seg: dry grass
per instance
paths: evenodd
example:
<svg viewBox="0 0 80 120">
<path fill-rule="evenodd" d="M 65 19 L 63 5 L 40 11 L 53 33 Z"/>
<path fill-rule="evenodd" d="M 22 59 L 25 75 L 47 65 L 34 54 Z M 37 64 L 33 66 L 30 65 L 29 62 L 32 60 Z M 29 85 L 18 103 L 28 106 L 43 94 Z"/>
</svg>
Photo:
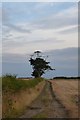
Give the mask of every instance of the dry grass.
<svg viewBox="0 0 80 120">
<path fill-rule="evenodd" d="M 0 120 L 2 117 L 2 97 L 0 95 Z"/>
<path fill-rule="evenodd" d="M 23 113 L 27 107 L 28 105 L 29 107 L 29 103 L 30 105 L 32 101 L 39 95 L 43 88 L 45 84 L 45 81 L 41 81 L 43 82 L 38 83 L 38 85 L 37 85 L 33 88 L 28 88 L 30 89 L 23 90 L 17 93 L 10 95 L 12 94 L 8 93 L 5 95 L 3 95 L 3 117 L 7 117 L 11 118 L 15 117 L 13 118 L 17 117 Z"/>
<path fill-rule="evenodd" d="M 2 117 L 2 78 L 0 76 L 0 120 Z"/>
<path fill-rule="evenodd" d="M 59 99 L 69 112 L 69 116 L 72 118 L 77 118 L 78 116 L 78 80 L 64 80 L 66 79 L 62 80 L 61 79 L 59 80 L 53 80 L 51 81 L 54 92 L 56 95 L 58 99 Z"/>
</svg>

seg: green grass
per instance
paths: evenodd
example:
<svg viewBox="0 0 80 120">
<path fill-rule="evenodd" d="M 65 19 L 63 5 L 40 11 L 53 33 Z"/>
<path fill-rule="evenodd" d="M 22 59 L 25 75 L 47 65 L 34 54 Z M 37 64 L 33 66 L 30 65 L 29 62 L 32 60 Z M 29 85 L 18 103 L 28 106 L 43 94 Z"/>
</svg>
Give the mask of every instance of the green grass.
<svg viewBox="0 0 80 120">
<path fill-rule="evenodd" d="M 0 91 L 2 91 L 2 78 L 0 76 Z"/>
<path fill-rule="evenodd" d="M 37 79 L 33 78 L 35 79 L 25 80 L 17 79 L 15 75 L 6 75 L 2 77 L 2 83 L 3 97 L 3 103 L 6 109 L 5 111 L 4 109 L 3 115 L 4 119 L 6 117 L 7 118 L 11 118 L 19 116 L 23 110 L 24 109 L 17 110 L 13 103 L 14 103 L 14 100 L 12 96 L 13 96 L 13 94 L 14 92 L 16 96 L 16 93 L 20 93 L 21 91 L 25 91 L 26 89 L 33 88 L 39 83 L 44 80 L 42 79 L 44 78 L 35 78 Z"/>
<path fill-rule="evenodd" d="M 36 115 L 31 118 L 47 118 L 47 115 L 43 113 L 40 113 Z"/>
<path fill-rule="evenodd" d="M 32 88 L 36 86 L 36 85 L 44 79 L 41 78 L 36 78 L 35 80 L 35 78 L 31 80 L 26 81 L 28 80 L 20 80 L 15 77 L 17 76 L 12 75 L 14 76 L 10 75 L 6 75 L 2 77 L 2 90 L 5 91 L 11 91 L 15 92 L 21 90 L 23 90 L 27 88 Z"/>
</svg>

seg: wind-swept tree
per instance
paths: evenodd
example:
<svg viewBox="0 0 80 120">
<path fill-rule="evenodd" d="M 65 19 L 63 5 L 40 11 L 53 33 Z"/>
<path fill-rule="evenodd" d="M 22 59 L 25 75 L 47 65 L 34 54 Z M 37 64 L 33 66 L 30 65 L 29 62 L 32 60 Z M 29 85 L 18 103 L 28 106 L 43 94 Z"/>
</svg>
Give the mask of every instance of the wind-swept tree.
<svg viewBox="0 0 80 120">
<path fill-rule="evenodd" d="M 32 76 L 36 77 L 34 78 L 40 77 L 44 74 L 45 74 L 46 71 L 50 70 L 54 70 L 56 69 L 52 69 L 51 66 L 47 65 L 51 62 L 47 62 L 45 59 L 44 60 L 40 54 L 42 53 L 39 51 L 38 51 L 34 52 L 35 53 L 31 56 L 30 61 L 29 59 L 31 66 L 32 64 L 33 69 Z"/>
</svg>

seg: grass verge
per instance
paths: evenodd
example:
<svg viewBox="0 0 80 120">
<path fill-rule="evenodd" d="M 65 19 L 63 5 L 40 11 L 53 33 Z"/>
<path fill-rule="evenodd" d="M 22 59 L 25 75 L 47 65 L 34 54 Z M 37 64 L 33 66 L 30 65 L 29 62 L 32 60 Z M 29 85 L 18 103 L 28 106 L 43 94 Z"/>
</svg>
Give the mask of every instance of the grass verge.
<svg viewBox="0 0 80 120">
<path fill-rule="evenodd" d="M 2 117 L 5 118 L 14 118 L 19 117 L 22 113 L 23 115 L 23 113 L 28 105 L 31 104 L 31 103 L 40 93 L 43 88 L 43 87 L 45 83 L 46 82 L 42 79 L 44 78 L 40 78 L 29 80 L 21 80 L 20 78 L 20 80 L 15 77 L 17 76 L 7 75 L 5 76 L 3 76 L 2 79 L 2 91 L 3 89 L 2 98 Z"/>
<path fill-rule="evenodd" d="M 21 80 L 20 78 L 20 80 L 15 77 L 17 76 L 8 75 L 6 75 L 2 77 L 2 88 L 3 92 L 6 91 L 13 92 L 17 92 L 21 90 L 23 90 L 27 88 L 32 88 L 36 86 L 37 84 L 43 80 L 43 78 L 36 78 L 35 80 L 35 78 L 31 80 L 26 81 L 28 80 Z"/>
</svg>

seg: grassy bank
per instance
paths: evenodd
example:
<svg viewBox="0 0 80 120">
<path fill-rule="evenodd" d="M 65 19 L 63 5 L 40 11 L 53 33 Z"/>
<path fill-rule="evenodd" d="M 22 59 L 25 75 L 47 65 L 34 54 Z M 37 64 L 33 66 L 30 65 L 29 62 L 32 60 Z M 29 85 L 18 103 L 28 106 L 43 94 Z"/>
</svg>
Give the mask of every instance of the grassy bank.
<svg viewBox="0 0 80 120">
<path fill-rule="evenodd" d="M 36 78 L 35 80 L 35 78 L 31 80 L 26 81 L 28 80 L 21 80 L 20 78 L 20 80 L 15 77 L 17 76 L 7 75 L 5 76 L 3 76 L 2 79 L 2 88 L 3 92 L 6 91 L 13 92 L 17 92 L 21 90 L 25 90 L 27 88 L 32 88 L 36 86 L 36 85 L 44 79 L 41 78 Z"/>
<path fill-rule="evenodd" d="M 0 76 L 0 92 L 2 89 L 2 78 Z"/>
<path fill-rule="evenodd" d="M 45 83 L 42 78 L 39 78 L 26 81 L 28 80 L 20 80 L 15 77 L 16 76 L 7 75 L 2 77 L 2 83 L 3 95 L 2 97 L 3 101 L 2 105 L 3 104 L 2 108 L 3 107 L 2 115 L 4 119 L 6 117 L 11 118 L 15 118 L 21 115 L 22 113 L 23 115 L 23 113 L 29 104 L 39 95 L 43 88 Z"/>
<path fill-rule="evenodd" d="M 0 76 L 0 120 L 2 117 L 2 78 Z"/>
</svg>

